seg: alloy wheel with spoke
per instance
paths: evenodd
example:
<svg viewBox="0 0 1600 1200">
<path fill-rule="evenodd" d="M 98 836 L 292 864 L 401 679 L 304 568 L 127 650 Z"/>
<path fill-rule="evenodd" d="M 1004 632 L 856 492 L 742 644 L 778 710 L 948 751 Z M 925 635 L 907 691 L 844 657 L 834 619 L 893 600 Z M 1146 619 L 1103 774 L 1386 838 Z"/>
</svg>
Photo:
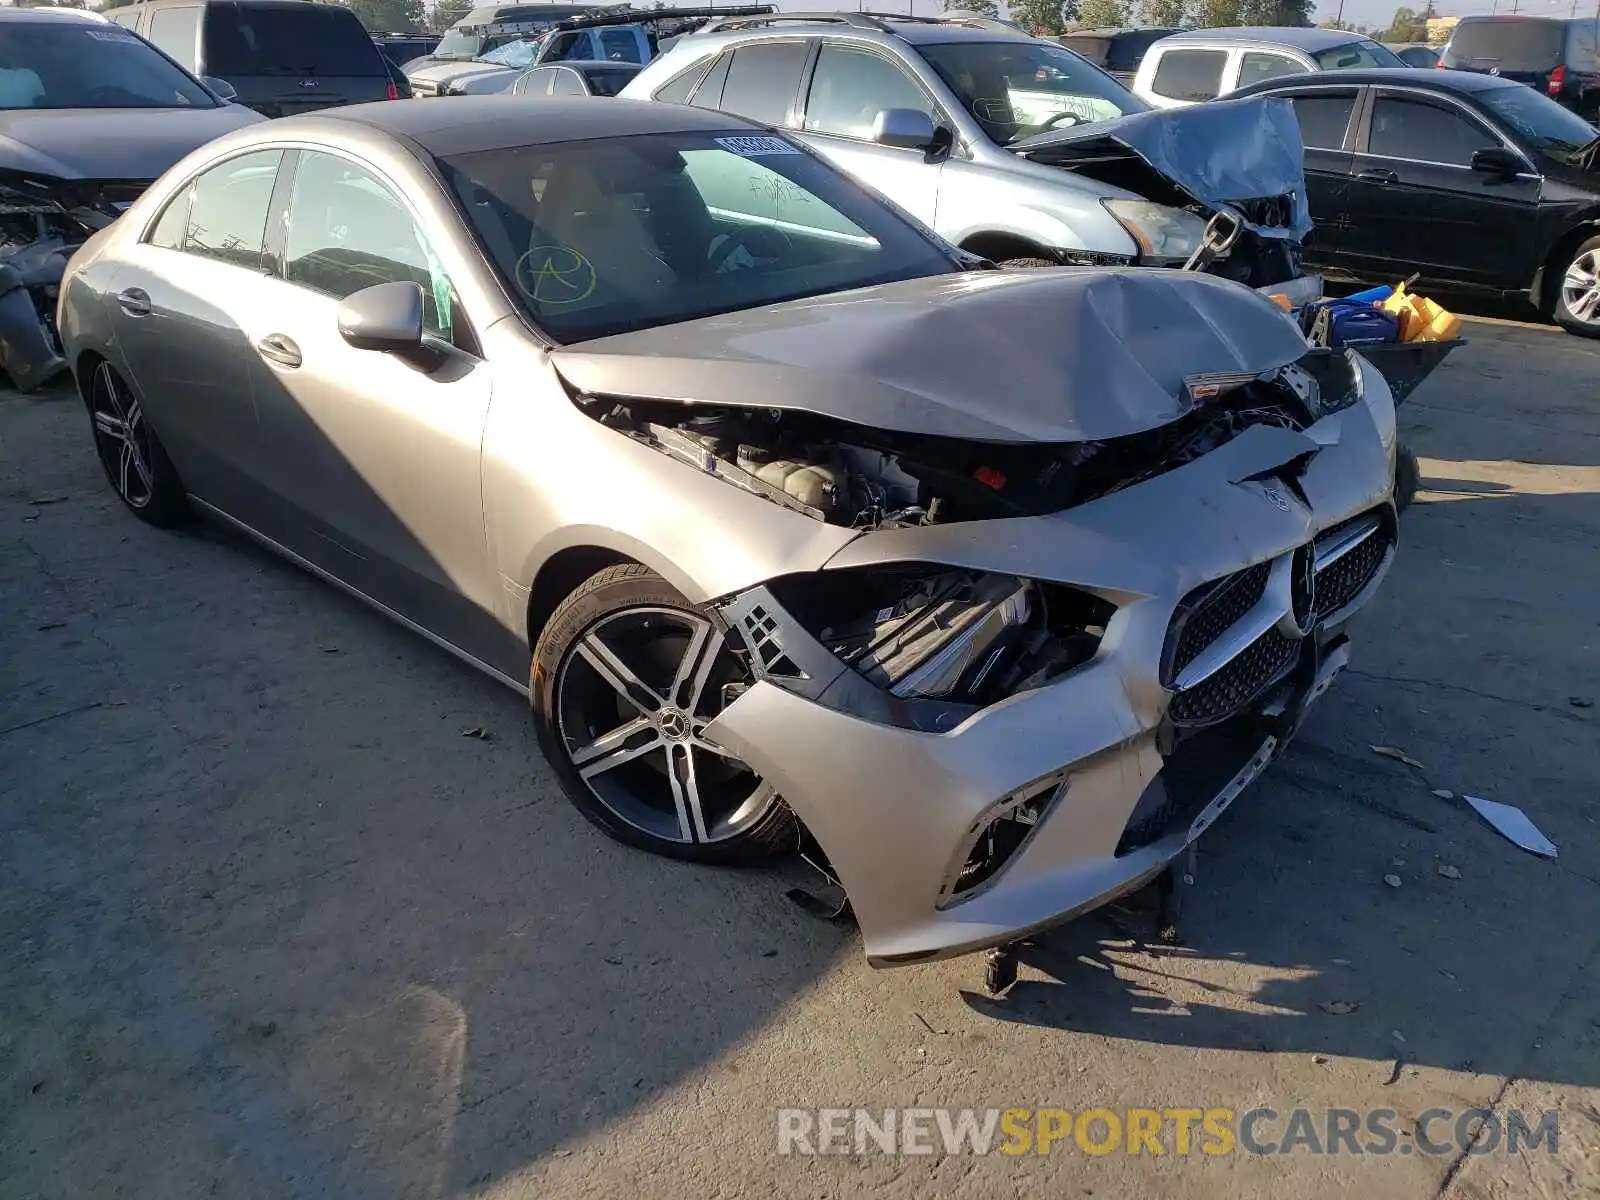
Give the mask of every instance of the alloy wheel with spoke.
<svg viewBox="0 0 1600 1200">
<path fill-rule="evenodd" d="M 1574 320 L 1586 323 L 1600 322 L 1600 249 L 1591 249 L 1579 254 L 1568 267 L 1562 279 L 1561 296 L 1564 307 Z"/>
<path fill-rule="evenodd" d="M 156 491 L 148 430 L 139 401 L 109 363 L 102 362 L 96 368 L 91 379 L 90 404 L 96 447 L 109 477 L 123 500 L 132 508 L 142 509 L 150 505 Z"/>
<path fill-rule="evenodd" d="M 650 837 L 684 845 L 706 845 L 735 838 L 760 823 L 778 801 L 774 792 L 750 767 L 708 737 L 705 731 L 722 707 L 725 686 L 742 681 L 745 668 L 728 647 L 723 631 L 705 616 L 686 609 L 664 606 L 636 606 L 613 612 L 594 622 L 573 644 L 557 674 L 553 706 L 560 742 L 584 786 L 613 818 Z"/>
</svg>

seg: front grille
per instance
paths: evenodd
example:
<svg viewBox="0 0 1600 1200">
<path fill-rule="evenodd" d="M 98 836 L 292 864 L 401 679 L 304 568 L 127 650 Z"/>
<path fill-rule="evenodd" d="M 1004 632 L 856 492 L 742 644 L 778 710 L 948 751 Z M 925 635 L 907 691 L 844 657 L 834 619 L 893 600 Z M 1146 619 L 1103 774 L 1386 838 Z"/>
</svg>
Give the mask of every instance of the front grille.
<svg viewBox="0 0 1600 1200">
<path fill-rule="evenodd" d="M 1295 659 L 1301 643 L 1287 638 L 1274 627 L 1253 642 L 1228 663 L 1199 683 L 1178 693 L 1169 707 L 1169 719 L 1177 726 L 1194 726 L 1210 724 L 1229 717 L 1245 707 L 1282 676 Z"/>
<path fill-rule="evenodd" d="M 1233 206 L 1253 225 L 1268 228 L 1288 228 L 1293 224 L 1294 204 L 1293 192 L 1280 195 L 1233 202 Z"/>
<path fill-rule="evenodd" d="M 1354 524 L 1368 522 L 1372 527 L 1364 538 L 1316 573 L 1316 613 L 1319 618 L 1325 617 L 1345 607 L 1364 589 L 1381 567 L 1391 540 L 1383 523 L 1375 521 L 1369 516 L 1361 516 L 1335 527 L 1317 539 L 1319 548 L 1336 544 Z"/>
<path fill-rule="evenodd" d="M 1204 585 L 1192 591 L 1181 601 L 1172 626 L 1173 648 L 1165 676 L 1169 685 L 1206 649 L 1239 621 L 1261 600 L 1267 585 L 1272 564 L 1265 562 Z"/>
<path fill-rule="evenodd" d="M 1114 854 L 1120 857 L 1161 840 L 1170 834 L 1186 829 L 1200 812 L 1217 797 L 1259 751 L 1266 738 L 1254 717 L 1240 716 L 1185 737 L 1165 759 L 1161 770 L 1146 788 L 1127 823 Z"/>
</svg>

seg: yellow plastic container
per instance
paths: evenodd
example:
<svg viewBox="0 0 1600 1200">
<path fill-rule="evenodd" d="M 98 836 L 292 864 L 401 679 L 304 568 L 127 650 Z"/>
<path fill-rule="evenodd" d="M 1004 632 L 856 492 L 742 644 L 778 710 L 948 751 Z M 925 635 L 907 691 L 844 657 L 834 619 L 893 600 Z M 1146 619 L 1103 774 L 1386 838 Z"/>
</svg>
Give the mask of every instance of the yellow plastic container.
<svg viewBox="0 0 1600 1200">
<path fill-rule="evenodd" d="M 1396 315 L 1400 323 L 1401 342 L 1450 340 L 1458 336 L 1461 324 L 1460 318 L 1428 298 L 1409 293 L 1402 284 L 1383 304 L 1385 310 Z"/>
</svg>

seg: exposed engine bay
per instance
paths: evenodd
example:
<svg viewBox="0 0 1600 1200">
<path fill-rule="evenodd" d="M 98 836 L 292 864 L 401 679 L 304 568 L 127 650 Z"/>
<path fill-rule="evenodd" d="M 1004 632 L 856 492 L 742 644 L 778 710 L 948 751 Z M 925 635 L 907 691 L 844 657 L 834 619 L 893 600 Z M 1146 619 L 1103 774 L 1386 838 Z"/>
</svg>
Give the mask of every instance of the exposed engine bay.
<svg viewBox="0 0 1600 1200">
<path fill-rule="evenodd" d="M 601 421 L 670 456 L 744 490 L 827 523 L 863 529 L 1038 515 L 1065 510 L 1176 468 L 1223 445 L 1256 424 L 1302 431 L 1328 408 L 1342 404 L 1307 367 L 1292 365 L 1263 377 L 1195 384 L 1188 413 L 1167 425 L 1122 437 L 1071 443 L 988 443 L 873 429 L 815 414 L 769 409 L 686 409 L 675 403 L 590 398 L 584 406 Z M 1355 388 L 1346 359 L 1307 360 L 1334 390 Z"/>
<path fill-rule="evenodd" d="M 142 183 L 65 182 L 9 174 L 0 178 L 0 367 L 22 391 L 33 390 L 67 367 L 53 321 L 60 279 L 73 252 L 95 232 L 110 225 L 147 185 Z"/>
</svg>

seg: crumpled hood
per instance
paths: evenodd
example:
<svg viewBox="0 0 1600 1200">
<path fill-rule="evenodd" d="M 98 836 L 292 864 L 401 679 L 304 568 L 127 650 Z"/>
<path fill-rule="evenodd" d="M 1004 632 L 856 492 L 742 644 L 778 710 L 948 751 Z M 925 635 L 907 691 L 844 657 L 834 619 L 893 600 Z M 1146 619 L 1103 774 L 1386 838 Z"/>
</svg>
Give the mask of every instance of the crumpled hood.
<svg viewBox="0 0 1600 1200">
<path fill-rule="evenodd" d="M 804 411 L 878 429 L 991 442 L 1070 442 L 1117 437 L 1159 427 L 1187 412 L 1182 382 L 1195 374 L 1272 371 L 1307 354 L 1305 338 L 1272 303 L 1242 285 L 1200 273 L 1147 269 L 1064 268 L 948 274 L 785 303 L 583 342 L 552 352 L 554 368 L 576 389 L 589 394 L 722 406 Z"/>
<path fill-rule="evenodd" d="M 1035 161 L 1072 170 L 1074 164 L 1130 151 L 1200 204 L 1213 208 L 1226 203 L 1290 194 L 1294 197 L 1291 231 L 1301 239 L 1313 228 L 1306 196 L 1302 140 L 1290 102 L 1279 97 L 1250 97 L 1147 112 L 1037 135 L 1011 145 L 1010 150 Z"/>
<path fill-rule="evenodd" d="M 0 112 L 0 169 L 65 179 L 154 180 L 185 155 L 218 136 L 267 119 L 243 105 L 229 104 L 213 109 L 103 109 L 9 110 Z"/>
</svg>

